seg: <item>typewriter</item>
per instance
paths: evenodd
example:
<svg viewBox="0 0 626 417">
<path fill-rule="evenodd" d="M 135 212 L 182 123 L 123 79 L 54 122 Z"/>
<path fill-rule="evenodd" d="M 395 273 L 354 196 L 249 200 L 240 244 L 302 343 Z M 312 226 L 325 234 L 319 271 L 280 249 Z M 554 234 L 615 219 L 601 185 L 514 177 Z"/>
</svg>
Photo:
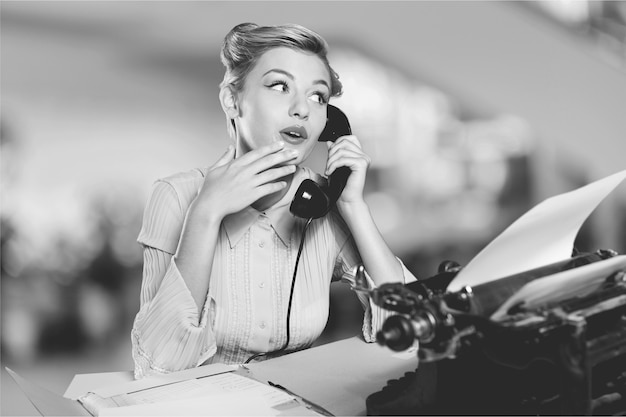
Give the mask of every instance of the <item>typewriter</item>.
<svg viewBox="0 0 626 417">
<path fill-rule="evenodd" d="M 393 313 L 385 322 L 377 337 L 378 343 L 396 351 L 403 351 L 418 345 L 419 367 L 387 383 L 384 387 L 367 398 L 368 415 L 489 415 L 623 415 L 626 411 L 626 257 L 610 250 L 600 250 L 592 253 L 575 254 L 563 261 L 453 292 L 445 290 L 462 267 L 453 262 L 443 262 L 433 277 L 409 284 L 386 284 L 368 292 L 375 304 Z M 566 290 L 553 291 L 532 303 L 522 301 L 507 305 L 506 301 L 534 285 L 541 285 L 551 279 L 567 279 Z"/>
</svg>

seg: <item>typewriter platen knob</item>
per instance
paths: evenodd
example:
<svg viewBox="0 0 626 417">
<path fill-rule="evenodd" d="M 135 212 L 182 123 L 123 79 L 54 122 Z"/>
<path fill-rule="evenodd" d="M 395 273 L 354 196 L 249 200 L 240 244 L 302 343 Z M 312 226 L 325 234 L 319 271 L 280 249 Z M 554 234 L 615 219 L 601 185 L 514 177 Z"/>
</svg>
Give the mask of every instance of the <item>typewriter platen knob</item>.
<svg viewBox="0 0 626 417">
<path fill-rule="evenodd" d="M 412 322 L 407 318 L 400 315 L 396 315 L 388 318 L 384 323 L 381 330 L 376 334 L 377 342 L 381 345 L 386 346 L 395 351 L 403 351 L 409 348 L 413 343 L 416 337 Z"/>
<path fill-rule="evenodd" d="M 410 319 L 402 315 L 397 315 L 389 317 L 384 323 L 381 330 L 377 334 L 377 342 L 381 345 L 386 346 L 395 351 L 402 351 L 407 349 L 412 346 L 416 339 L 422 342 L 429 342 L 434 338 L 435 320 L 428 312 L 423 315 L 414 316 Z"/>
</svg>

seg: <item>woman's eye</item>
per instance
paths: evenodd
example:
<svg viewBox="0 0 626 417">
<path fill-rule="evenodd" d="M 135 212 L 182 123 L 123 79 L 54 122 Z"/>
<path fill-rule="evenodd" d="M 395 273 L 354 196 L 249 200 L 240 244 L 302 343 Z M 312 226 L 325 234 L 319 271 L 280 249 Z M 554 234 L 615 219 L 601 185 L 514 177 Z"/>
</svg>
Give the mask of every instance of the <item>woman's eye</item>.
<svg viewBox="0 0 626 417">
<path fill-rule="evenodd" d="M 311 96 L 311 97 L 314 101 L 320 104 L 326 104 L 328 101 L 325 95 L 321 93 L 316 93 Z"/>
<path fill-rule="evenodd" d="M 279 82 L 274 82 L 269 85 L 269 88 L 274 90 L 284 92 L 288 90 L 288 87 L 286 83 L 281 81 L 277 81 Z"/>
</svg>

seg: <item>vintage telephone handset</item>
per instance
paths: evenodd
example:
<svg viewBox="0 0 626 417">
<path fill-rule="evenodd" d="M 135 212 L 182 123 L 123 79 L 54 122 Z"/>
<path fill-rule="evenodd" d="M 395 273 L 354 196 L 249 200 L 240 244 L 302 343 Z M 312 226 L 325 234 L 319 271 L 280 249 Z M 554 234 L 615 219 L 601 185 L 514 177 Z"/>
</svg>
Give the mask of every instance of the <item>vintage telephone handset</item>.
<svg viewBox="0 0 626 417">
<path fill-rule="evenodd" d="M 311 179 L 305 179 L 300 185 L 290 206 L 291 213 L 298 217 L 307 219 L 311 218 L 315 219 L 325 216 L 336 202 L 344 188 L 351 171 L 349 167 L 340 167 L 331 174 L 328 180 L 328 185 L 323 187 L 319 185 Z M 318 140 L 322 142 L 334 141 L 342 136 L 351 134 L 351 128 L 346 116 L 341 110 L 334 106 L 328 104 L 327 109 L 327 123 Z"/>
<path fill-rule="evenodd" d="M 349 167 L 338 167 L 330 176 L 327 186 L 321 186 L 310 179 L 305 179 L 298 188 L 290 206 L 290 210 L 293 215 L 307 220 L 302 235 L 297 255 L 292 279 L 286 319 L 286 341 L 281 349 L 271 354 L 276 354 L 286 350 L 290 341 L 290 317 L 296 278 L 299 261 L 302 252 L 306 231 L 312 220 L 325 216 L 336 202 L 344 189 L 351 171 Z M 335 106 L 327 105 L 327 122 L 318 140 L 321 142 L 334 141 L 342 136 L 351 134 L 351 127 L 345 114 Z M 252 355 L 243 363 L 247 364 L 254 359 L 270 354 L 265 352 Z"/>
</svg>

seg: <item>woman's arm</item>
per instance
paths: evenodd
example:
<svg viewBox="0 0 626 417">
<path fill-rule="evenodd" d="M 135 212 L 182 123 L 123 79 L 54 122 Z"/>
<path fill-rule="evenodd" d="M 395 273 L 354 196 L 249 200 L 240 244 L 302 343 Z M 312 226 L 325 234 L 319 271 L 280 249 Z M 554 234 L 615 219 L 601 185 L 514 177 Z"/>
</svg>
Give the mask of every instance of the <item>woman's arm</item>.
<svg viewBox="0 0 626 417">
<path fill-rule="evenodd" d="M 363 197 L 366 173 L 370 163 L 370 158 L 362 151 L 360 143 L 354 135 L 340 137 L 334 144 L 329 142 L 329 155 L 326 174 L 330 175 L 335 169 L 341 166 L 347 166 L 352 170 L 347 183 L 337 203 L 339 211 L 352 234 L 366 270 L 376 285 L 391 282 L 404 282 L 404 269 L 399 261 L 391 251 L 380 233 L 374 221 L 369 208 Z"/>
<path fill-rule="evenodd" d="M 180 237 L 186 209 L 197 190 L 197 180 L 175 183 L 165 180 L 160 180 L 155 183 L 145 209 L 142 227 L 138 240 L 143 246 L 143 272 L 140 299 L 140 309 L 135 318 L 132 331 L 132 354 L 135 365 L 135 378 L 141 378 L 154 372 L 161 373 L 175 371 L 197 366 L 214 354 L 216 348 L 210 320 L 209 307 L 199 315 L 196 304 L 183 280 L 173 259 L 173 254 Z"/>
<path fill-rule="evenodd" d="M 384 283 L 397 282 L 404 282 L 404 272 L 402 266 L 396 257 L 391 251 L 380 233 L 371 215 L 369 208 L 365 202 L 345 205 L 339 210 L 349 228 L 352 234 L 366 270 L 376 285 L 378 286 Z"/>
</svg>

